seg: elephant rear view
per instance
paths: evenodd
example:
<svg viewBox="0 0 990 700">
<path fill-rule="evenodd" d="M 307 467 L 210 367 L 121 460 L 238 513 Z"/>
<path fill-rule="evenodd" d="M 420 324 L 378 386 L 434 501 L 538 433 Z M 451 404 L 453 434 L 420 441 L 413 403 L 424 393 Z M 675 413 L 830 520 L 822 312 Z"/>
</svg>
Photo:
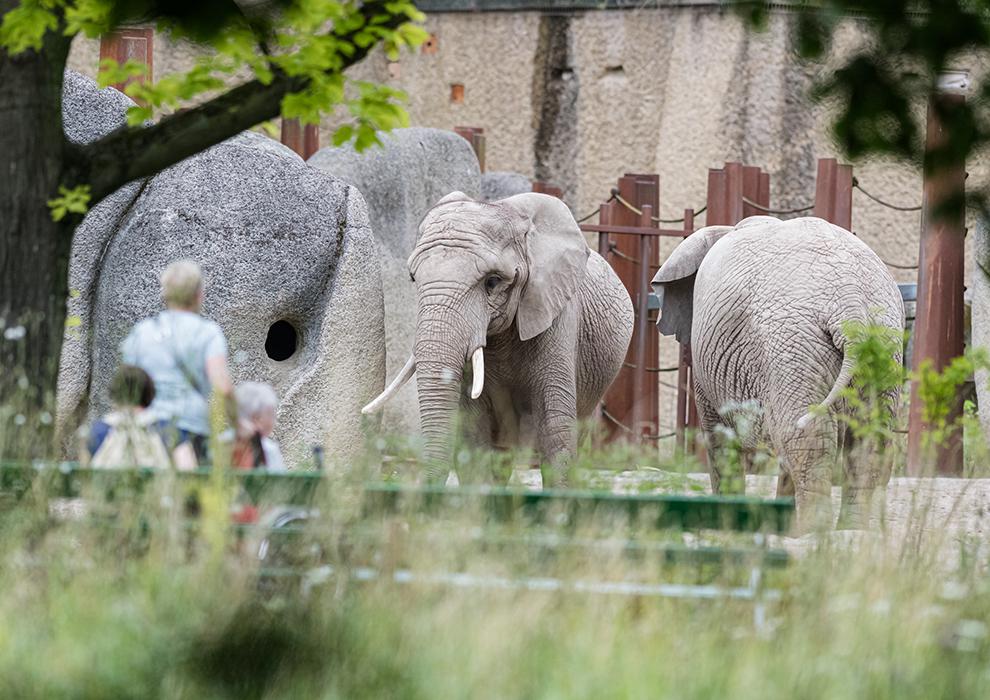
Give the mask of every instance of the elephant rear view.
<svg viewBox="0 0 990 700">
<path fill-rule="evenodd" d="M 416 339 L 405 367 L 383 394 L 364 410 L 375 411 L 416 373 L 426 459 L 433 479 L 445 477 L 450 466 L 452 425 L 459 413 L 466 439 L 481 447 L 535 446 L 545 464 L 559 467 L 544 472 L 545 480 L 562 481 L 562 465 L 575 449 L 575 421 L 590 414 L 620 368 L 632 333 L 633 313 L 629 294 L 607 263 L 587 246 L 583 235 L 565 203 L 548 195 L 528 193 L 489 203 L 475 201 L 456 191 L 442 199 L 425 217 L 407 268 L 417 291 Z M 470 358 L 470 375 L 463 371 Z"/>
<path fill-rule="evenodd" d="M 702 425 L 714 450 L 711 471 L 713 490 L 719 491 L 725 455 L 719 453 L 718 425 L 733 427 L 733 407 L 755 402 L 760 410 L 748 440 L 768 438 L 781 463 L 780 495 L 793 486 L 800 524 L 805 528 L 819 518 L 831 523 L 831 457 L 838 449 L 840 433 L 838 421 L 828 409 L 836 408 L 855 368 L 844 331 L 849 321 L 875 325 L 902 333 L 905 315 L 899 289 L 882 262 L 865 244 L 849 232 L 818 218 L 805 218 L 783 221 L 770 217 L 749 217 L 734 227 L 714 226 L 699 230 L 680 243 L 658 272 L 652 283 L 661 301 L 660 332 L 692 346 L 695 396 Z M 888 482 L 889 469 L 879 464 L 848 461 L 843 489 L 843 522 L 853 527 L 866 526 L 872 491 Z M 896 409 L 898 389 L 885 392 L 881 404 L 890 421 Z"/>
</svg>

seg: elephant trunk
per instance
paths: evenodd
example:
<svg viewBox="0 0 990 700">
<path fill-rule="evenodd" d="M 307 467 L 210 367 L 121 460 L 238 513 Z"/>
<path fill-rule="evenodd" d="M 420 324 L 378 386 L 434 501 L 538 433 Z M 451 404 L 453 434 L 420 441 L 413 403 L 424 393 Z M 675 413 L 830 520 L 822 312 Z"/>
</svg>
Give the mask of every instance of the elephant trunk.
<svg viewBox="0 0 990 700">
<path fill-rule="evenodd" d="M 445 477 L 451 465 L 452 437 L 462 392 L 461 388 L 466 360 L 471 356 L 475 367 L 483 369 L 483 362 L 475 351 L 485 344 L 484 330 L 478 331 L 475 324 L 466 320 L 466 314 L 452 312 L 449 304 L 425 304 L 421 302 L 419 312 L 415 351 L 418 394 L 427 473 L 429 480 L 439 480 Z M 474 387 L 480 395 L 480 381 L 475 377 Z"/>
</svg>

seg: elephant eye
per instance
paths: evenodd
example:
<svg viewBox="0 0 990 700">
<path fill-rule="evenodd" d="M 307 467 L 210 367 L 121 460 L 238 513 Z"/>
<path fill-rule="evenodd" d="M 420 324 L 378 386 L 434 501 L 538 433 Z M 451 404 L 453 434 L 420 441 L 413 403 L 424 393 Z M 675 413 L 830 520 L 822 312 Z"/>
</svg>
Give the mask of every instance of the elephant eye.
<svg viewBox="0 0 990 700">
<path fill-rule="evenodd" d="M 503 281 L 501 277 L 497 275 L 491 275 L 486 279 L 485 284 L 487 290 L 492 291 Z"/>
</svg>

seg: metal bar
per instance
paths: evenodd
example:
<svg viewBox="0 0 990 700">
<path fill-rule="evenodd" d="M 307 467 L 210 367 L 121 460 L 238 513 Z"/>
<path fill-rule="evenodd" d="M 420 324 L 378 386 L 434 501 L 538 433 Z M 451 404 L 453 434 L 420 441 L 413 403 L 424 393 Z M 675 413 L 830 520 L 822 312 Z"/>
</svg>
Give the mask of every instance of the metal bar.
<svg viewBox="0 0 990 700">
<path fill-rule="evenodd" d="M 650 258 L 650 239 L 646 236 L 639 236 L 639 258 L 641 263 L 638 267 L 636 333 L 636 339 L 633 405 L 633 428 L 640 439 L 644 434 L 650 434 L 652 422 L 647 402 L 656 390 L 651 391 L 647 372 L 649 332 L 649 284 L 651 272 L 648 262 Z M 650 224 L 653 208 L 649 205 L 643 205 L 640 220 L 645 227 Z"/>
<path fill-rule="evenodd" d="M 963 292 L 965 220 L 965 162 L 961 159 L 935 167 L 930 156 L 944 146 L 947 138 L 940 114 L 950 112 L 965 102 L 965 95 L 941 93 L 933 96 L 928 109 L 922 228 L 920 246 L 918 290 L 912 363 L 916 371 L 924 361 L 930 361 L 936 370 L 941 370 L 964 351 L 963 321 L 964 315 Z M 922 444 L 922 433 L 931 428 L 924 422 L 923 407 L 915 381 L 912 385 L 909 420 L 908 455 L 907 472 L 913 476 L 932 475 L 931 466 L 941 475 L 961 476 L 963 469 L 961 430 L 953 429 L 946 443 L 935 448 L 934 465 L 929 463 Z M 945 419 L 950 426 L 961 413 L 961 395 Z"/>
<path fill-rule="evenodd" d="M 301 155 L 304 160 L 307 160 L 319 150 L 319 124 L 306 124 L 303 129 L 303 149 Z"/>
<path fill-rule="evenodd" d="M 708 177 L 706 207 L 706 224 L 711 225 L 729 225 L 730 223 L 725 201 L 726 175 L 725 171 L 721 169 L 709 169 Z"/>
<path fill-rule="evenodd" d="M 772 602 L 782 599 L 781 591 L 774 589 L 761 589 L 753 586 L 731 587 L 712 585 L 665 583 L 648 583 L 628 581 L 599 581 L 579 580 L 571 581 L 548 577 L 529 577 L 511 578 L 462 572 L 417 572 L 407 569 L 399 569 L 389 574 L 370 567 L 359 567 L 346 570 L 346 575 L 359 582 L 378 581 L 388 579 L 397 584 L 417 584 L 444 585 L 460 588 L 475 588 L 505 590 L 518 590 L 675 598 L 682 599 L 726 599 Z M 305 572 L 262 570 L 261 574 L 269 577 L 293 575 L 309 578 L 308 586 L 317 585 L 336 575 L 335 569 L 328 565 Z"/>
<path fill-rule="evenodd" d="M 364 517 L 393 514 L 404 508 L 412 507 L 419 512 L 428 512 L 440 509 L 480 509 L 496 520 L 508 520 L 521 517 L 531 521 L 540 522 L 564 516 L 566 522 L 573 523 L 600 515 L 610 517 L 621 515 L 630 521 L 660 529 L 717 529 L 724 530 L 785 532 L 789 530 L 794 508 L 793 499 L 763 499 L 741 496 L 689 496 L 669 494 L 629 495 L 600 492 L 567 491 L 551 489 L 536 491 L 495 487 L 398 486 L 393 484 L 367 484 L 364 490 Z M 566 508 L 564 514 L 555 509 L 552 515 L 548 509 Z"/>
<path fill-rule="evenodd" d="M 298 118 L 282 118 L 281 123 L 281 133 L 280 137 L 281 143 L 291 149 L 302 157 L 304 152 L 303 134 L 303 130 L 301 122 Z"/>
<path fill-rule="evenodd" d="M 747 199 L 763 206 L 770 206 L 760 200 L 760 187 L 761 171 L 759 167 L 751 166 L 742 166 L 742 195 Z M 744 203 L 742 211 L 742 217 L 744 218 L 761 214 L 761 212 L 755 208 Z"/>
<path fill-rule="evenodd" d="M 725 163 L 726 181 L 726 211 L 730 225 L 737 223 L 744 218 L 743 187 L 743 167 L 740 162 Z"/>
<path fill-rule="evenodd" d="M 833 158 L 823 158 L 818 160 L 816 177 L 815 200 L 813 215 L 834 223 L 835 184 L 837 160 Z"/>
<path fill-rule="evenodd" d="M 610 245 L 608 230 L 598 231 L 598 253 L 603 259 L 608 260 Z M 601 204 L 599 208 L 599 223 L 607 229 L 611 219 L 611 203 L 607 202 Z M 583 225 L 581 227 L 582 232 L 586 230 Z"/>
</svg>

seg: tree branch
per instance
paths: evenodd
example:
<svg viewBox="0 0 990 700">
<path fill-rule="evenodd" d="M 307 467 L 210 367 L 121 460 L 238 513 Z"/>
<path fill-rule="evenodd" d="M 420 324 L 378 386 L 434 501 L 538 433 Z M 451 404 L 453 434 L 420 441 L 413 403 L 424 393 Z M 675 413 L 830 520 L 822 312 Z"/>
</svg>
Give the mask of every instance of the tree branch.
<svg viewBox="0 0 990 700">
<path fill-rule="evenodd" d="M 77 163 L 78 182 L 90 184 L 90 207 L 129 182 L 152 175 L 262 122 L 277 117 L 281 111 L 281 100 L 287 94 L 300 91 L 307 87 L 309 80 L 303 77 L 291 77 L 276 69 L 274 79 L 267 85 L 255 80 L 236 87 L 197 107 L 170 115 L 150 127 L 123 127 L 82 148 Z M 354 54 L 345 58 L 341 72 L 363 60 L 374 46 L 358 47 L 352 40 L 359 30 L 341 37 L 354 45 Z M 384 2 L 370 2 L 360 9 L 366 20 L 385 13 Z M 380 26 L 396 28 L 409 19 L 396 14 Z"/>
</svg>

